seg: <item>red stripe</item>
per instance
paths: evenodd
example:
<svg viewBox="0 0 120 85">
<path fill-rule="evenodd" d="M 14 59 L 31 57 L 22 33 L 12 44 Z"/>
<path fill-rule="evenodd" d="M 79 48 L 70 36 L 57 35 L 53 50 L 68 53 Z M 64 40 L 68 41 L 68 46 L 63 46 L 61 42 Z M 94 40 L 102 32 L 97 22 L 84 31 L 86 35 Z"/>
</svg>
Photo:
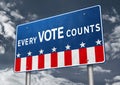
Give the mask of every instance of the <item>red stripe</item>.
<svg viewBox="0 0 120 85">
<path fill-rule="evenodd" d="M 16 58 L 15 65 L 15 71 L 20 71 L 21 63 L 21 58 Z"/>
<path fill-rule="evenodd" d="M 86 64 L 87 62 L 87 52 L 86 48 L 80 48 L 79 51 L 79 55 L 80 59 L 79 57 L 80 61 L 79 59 L 80 64 Z"/>
<path fill-rule="evenodd" d="M 96 62 L 100 62 L 104 61 L 104 55 L 103 46 L 95 46 L 95 50 Z"/>
<path fill-rule="evenodd" d="M 26 70 L 32 70 L 32 56 L 27 56 L 26 61 Z"/>
<path fill-rule="evenodd" d="M 65 66 L 72 65 L 72 57 L 71 50 L 66 50 L 64 53 L 64 58 L 65 56 L 64 60 Z"/>
<path fill-rule="evenodd" d="M 51 52 L 51 67 L 57 67 L 58 65 L 57 52 L 53 52 L 52 54 Z"/>
<path fill-rule="evenodd" d="M 42 54 L 43 55 L 39 55 L 38 58 L 38 69 L 43 69 L 44 67 L 44 55 Z"/>
</svg>

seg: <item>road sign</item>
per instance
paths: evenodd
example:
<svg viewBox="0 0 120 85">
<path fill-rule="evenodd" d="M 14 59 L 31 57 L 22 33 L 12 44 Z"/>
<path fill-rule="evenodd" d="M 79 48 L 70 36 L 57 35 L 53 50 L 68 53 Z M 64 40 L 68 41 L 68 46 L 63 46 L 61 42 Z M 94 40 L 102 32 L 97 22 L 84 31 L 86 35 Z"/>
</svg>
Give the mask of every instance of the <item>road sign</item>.
<svg viewBox="0 0 120 85">
<path fill-rule="evenodd" d="M 15 63 L 14 68 L 15 72 L 27 71 L 38 70 L 54 68 L 65 67 L 79 65 L 83 65 L 100 63 L 104 62 L 104 47 L 102 27 L 101 16 L 101 8 L 98 4 L 97 6 L 95 6 L 79 10 L 59 15 L 48 18 L 35 21 L 17 26 L 16 47 Z"/>
</svg>

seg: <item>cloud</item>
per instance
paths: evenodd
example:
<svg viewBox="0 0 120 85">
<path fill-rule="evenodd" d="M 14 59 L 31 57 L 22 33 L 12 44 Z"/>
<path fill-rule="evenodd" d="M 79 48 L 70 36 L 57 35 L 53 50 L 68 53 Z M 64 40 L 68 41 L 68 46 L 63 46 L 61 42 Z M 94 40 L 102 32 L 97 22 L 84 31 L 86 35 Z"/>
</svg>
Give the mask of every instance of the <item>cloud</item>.
<svg viewBox="0 0 120 85">
<path fill-rule="evenodd" d="M 111 79 L 105 79 L 106 85 L 120 85 L 120 75 L 118 75 L 116 76 Z"/>
<path fill-rule="evenodd" d="M 1 78 L 0 79 L 1 85 L 24 85 L 25 81 L 24 79 L 25 75 L 25 74 L 22 73 L 16 74 L 13 73 L 12 69 L 4 69 L 6 70 L 2 70 L 0 71 L 1 77 L 0 75 Z M 7 81 L 7 82 L 6 83 L 6 81 Z"/>
<path fill-rule="evenodd" d="M 110 73 L 111 71 L 112 70 L 108 70 L 103 68 L 99 66 L 93 66 L 93 71 L 99 73 Z M 87 71 L 87 66 L 79 66 L 79 67 L 81 70 L 82 71 Z"/>
<path fill-rule="evenodd" d="M 118 20 L 117 19 L 115 16 L 112 16 L 105 14 L 103 15 L 103 19 L 111 22 L 114 23 Z"/>
<path fill-rule="evenodd" d="M 31 85 L 86 85 L 82 83 L 75 83 L 64 78 L 60 78 L 52 76 L 51 73 L 52 72 L 46 71 L 40 71 L 36 74 L 37 73 L 32 73 L 31 80 Z M 0 77 L 0 84 L 3 85 L 24 85 L 25 83 L 25 73 L 15 73 L 11 70 L 13 69 L 8 69 L 8 68 L 4 70 L 1 70 L 0 72 L 1 76 Z"/>
<path fill-rule="evenodd" d="M 110 55 L 106 57 L 108 58 L 106 59 L 113 59 L 120 58 L 119 55 L 120 55 L 119 50 L 120 52 L 120 25 L 119 25 L 115 26 L 115 27 L 112 32 L 109 36 L 108 38 L 110 39 L 106 42 L 105 41 L 105 46 L 107 55 Z"/>
<path fill-rule="evenodd" d="M 0 11 L 0 18 L 1 16 L 0 23 L 0 34 L 5 37 L 7 38 L 11 38 L 15 39 L 15 29 L 11 23 L 8 22 L 12 19 L 9 18 L 11 17 L 7 16 L 6 12 L 2 11 Z M 12 22 L 13 21 L 11 21 L 11 22 Z M 14 23 L 14 25 L 15 25 L 15 24 Z"/>
<path fill-rule="evenodd" d="M 115 8 L 112 8 L 111 12 L 114 14 L 107 13 L 109 14 L 103 14 L 102 18 L 103 16 L 103 20 L 104 20 L 108 21 L 112 23 L 116 23 L 116 22 L 120 21 L 120 17 Z"/>
<path fill-rule="evenodd" d="M 18 20 L 23 19 L 22 15 L 20 15 L 18 11 L 14 11 L 14 10 L 10 8 L 14 6 L 15 5 L 10 5 L 13 3 L 7 3 L 3 1 L 1 1 L 0 4 L 0 6 L 2 10 L 0 12 L 0 19 L 1 17 L 0 21 L 0 25 L 1 25 L 0 29 L 0 33 L 3 37 L 8 38 L 16 39 L 15 38 L 15 23 L 12 21 L 14 21 L 11 17 L 19 18 L 20 19 Z"/>
<path fill-rule="evenodd" d="M 16 11 L 11 11 L 10 15 L 12 16 L 17 20 L 23 19 L 25 18 L 21 15 L 20 14 L 18 10 L 14 10 Z"/>
<path fill-rule="evenodd" d="M 15 31 L 14 27 L 7 23 L 2 23 L 2 24 L 4 28 L 4 37 L 8 37 L 6 38 L 11 37 L 14 39 L 15 39 L 15 33 L 14 35 Z"/>
<path fill-rule="evenodd" d="M 0 14 L 1 19 L 0 20 L 0 33 L 3 37 L 7 38 L 11 38 L 15 40 L 15 30 L 16 22 L 22 22 L 20 21 L 28 22 L 34 20 L 36 20 L 38 17 L 38 15 L 34 13 L 28 13 L 28 16 L 27 14 L 26 18 L 21 14 L 19 10 L 15 8 L 17 6 L 17 2 L 12 2 L 14 3 L 8 2 L 6 3 L 5 1 L 1 1 L 0 4 L 1 9 Z"/>
<path fill-rule="evenodd" d="M 111 85 L 120 85 L 120 82 L 116 82 Z"/>
<path fill-rule="evenodd" d="M 6 6 L 7 4 L 3 1 L 1 1 L 0 4 L 0 8 L 1 8 L 5 11 L 10 11 L 10 9 Z"/>
<path fill-rule="evenodd" d="M 103 68 L 99 66 L 95 66 L 93 70 L 95 71 L 93 72 L 105 73 L 110 73 L 111 71 L 112 70 L 103 69 Z"/>
<path fill-rule="evenodd" d="M 28 13 L 28 15 L 26 17 L 26 21 L 24 22 L 28 22 L 38 19 L 39 16 L 36 14 L 32 13 Z"/>
<path fill-rule="evenodd" d="M 33 78 L 32 77 L 33 81 L 32 84 L 35 85 L 84 85 L 86 84 L 80 83 L 74 83 L 66 79 L 62 78 L 58 78 L 54 77 L 49 73 L 46 71 L 41 71 L 41 72 L 36 75 L 36 74 L 32 76 Z M 41 76 L 43 78 L 39 79 L 37 79 Z M 49 82 L 46 82 L 47 81 Z"/>
<path fill-rule="evenodd" d="M 4 47 L 0 45 L 0 54 L 4 54 L 5 52 L 5 48 Z"/>
<path fill-rule="evenodd" d="M 8 1 L 9 2 L 7 2 L 3 0 L 1 1 L 0 2 L 0 47 L 1 45 L 0 50 L 2 50 L 0 53 L 1 54 L 5 54 L 7 50 L 8 51 L 12 49 L 11 48 L 15 45 L 13 45 L 15 38 L 15 34 L 16 22 L 18 21 L 20 21 L 25 18 L 20 14 L 19 10 L 15 8 L 17 6 L 15 2 L 13 1 L 12 3 Z M 6 58 L 4 57 L 0 55 L 1 59 Z"/>
<path fill-rule="evenodd" d="M 21 21 L 21 20 L 25 19 L 21 14 L 19 10 L 15 7 L 17 7 L 17 2 L 13 1 L 9 1 L 7 2 L 3 0 L 1 1 L 0 2 L 0 9 L 1 7 L 0 14 L 0 24 L 2 27 L 3 28 L 0 27 L 0 33 L 3 37 L 7 38 L 11 38 L 15 40 L 15 29 L 16 23 L 17 21 Z M 22 1 L 17 1 L 20 2 Z M 1 31 L 2 29 L 2 33 Z"/>
<path fill-rule="evenodd" d="M 113 80 L 115 81 L 119 80 L 120 82 L 120 75 L 118 75 L 114 77 Z"/>
<path fill-rule="evenodd" d="M 10 17 L 6 16 L 8 14 L 4 11 L 0 11 L 0 22 L 2 23 L 6 22 L 10 20 Z"/>
<path fill-rule="evenodd" d="M 115 27 L 113 27 L 111 33 L 107 34 L 110 36 L 107 36 L 107 41 L 105 43 L 105 49 L 107 58 L 106 56 L 106 58 L 107 60 L 112 59 L 120 58 L 119 55 L 120 55 L 119 50 L 120 52 L 120 23 L 119 25 L 120 21 L 120 16 L 114 7 L 113 9 L 112 7 L 112 11 L 110 13 L 106 14 L 103 15 L 103 20 L 107 21 L 111 23 L 113 23 L 111 24 Z M 108 27 L 107 29 L 109 29 Z"/>
</svg>

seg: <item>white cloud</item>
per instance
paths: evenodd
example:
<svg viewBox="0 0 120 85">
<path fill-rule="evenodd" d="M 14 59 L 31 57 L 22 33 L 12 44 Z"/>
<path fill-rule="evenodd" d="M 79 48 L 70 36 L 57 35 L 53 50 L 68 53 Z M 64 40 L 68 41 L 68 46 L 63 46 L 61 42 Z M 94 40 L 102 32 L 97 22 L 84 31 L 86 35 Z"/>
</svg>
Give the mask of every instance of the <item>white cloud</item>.
<svg viewBox="0 0 120 85">
<path fill-rule="evenodd" d="M 6 4 L 7 8 L 15 7 L 16 5 L 16 3 L 14 2 L 11 3 L 13 4 L 9 3 Z"/>
<path fill-rule="evenodd" d="M 8 15 L 7 16 L 6 12 L 2 11 L 0 11 L 0 18 L 1 16 L 0 23 L 0 27 L 1 25 L 0 30 L 0 34 L 1 34 L 5 37 L 7 38 L 10 37 L 14 39 L 15 39 L 15 28 L 13 27 L 13 23 Z M 12 23 L 10 23 L 11 21 Z"/>
<path fill-rule="evenodd" d="M 14 11 L 11 11 L 10 15 L 11 13 L 11 16 L 15 17 L 15 19 L 23 19 L 25 18 L 21 15 L 20 14 L 18 10 Z"/>
<path fill-rule="evenodd" d="M 37 73 L 32 74 L 31 79 L 31 85 L 86 85 L 82 83 L 75 83 L 66 79 L 62 78 L 57 78 L 51 75 L 51 72 L 47 71 L 40 71 L 36 74 Z M 0 84 L 3 85 L 24 85 L 25 83 L 25 73 L 15 73 L 11 70 L 13 69 L 7 69 L 5 70 L 1 70 L 0 73 Z"/>
<path fill-rule="evenodd" d="M 0 77 L 0 81 L 1 83 L 0 84 L 3 85 L 24 85 L 25 81 L 24 79 L 25 75 L 22 73 L 17 74 L 17 75 L 13 73 L 12 68 L 9 72 L 9 69 L 4 69 L 6 70 L 1 70 L 0 72 L 1 76 Z M 7 81 L 7 82 L 6 83 L 6 81 Z"/>
<path fill-rule="evenodd" d="M 15 2 L 11 3 L 8 2 L 7 4 L 5 1 L 1 1 L 0 4 L 1 11 L 0 12 L 0 27 L 1 25 L 0 30 L 0 35 L 1 35 L 6 38 L 10 38 L 15 39 L 15 24 L 14 20 L 20 20 L 25 18 L 20 14 L 18 10 L 16 9 L 12 10 L 14 9 L 11 8 L 16 6 Z M 12 17 L 16 18 L 14 19 L 10 17 Z"/>
<path fill-rule="evenodd" d="M 114 77 L 113 80 L 115 81 L 119 80 L 120 82 L 120 75 L 118 75 Z"/>
<path fill-rule="evenodd" d="M 29 13 L 28 16 L 31 20 L 34 20 L 38 18 L 38 15 L 37 14 L 33 14 Z"/>
<path fill-rule="evenodd" d="M 5 48 L 4 47 L 0 45 L 0 54 L 4 54 L 5 52 Z"/>
<path fill-rule="evenodd" d="M 15 28 L 9 24 L 7 23 L 3 23 L 5 34 L 4 32 L 4 37 L 13 37 L 11 38 L 15 39 Z"/>
<path fill-rule="evenodd" d="M 0 52 L 1 50 L 0 54 L 5 54 L 5 50 L 6 51 L 12 50 L 10 48 L 13 46 L 14 47 L 13 43 L 14 45 L 15 35 L 15 31 L 16 21 L 19 21 L 25 18 L 20 14 L 19 10 L 14 7 L 17 6 L 15 1 L 14 0 L 11 4 L 11 1 L 9 2 L 10 1 L 6 2 L 5 0 L 1 0 L 3 1 L 0 1 L 0 38 L 1 36 L 0 41 L 0 45 L 5 45 L 2 47 L 0 47 Z M 10 45 L 12 46 L 6 50 L 6 46 L 7 46 Z M 9 40 L 14 40 L 10 42 L 9 41 Z"/>
<path fill-rule="evenodd" d="M 112 70 L 105 69 L 99 66 L 93 66 L 93 70 L 94 72 L 103 73 L 110 73 L 111 71 Z M 82 71 L 87 71 L 87 66 L 79 66 L 79 67 L 81 70 Z"/>
<path fill-rule="evenodd" d="M 3 29 L 1 23 L 0 26 L 0 35 L 3 35 Z"/>
<path fill-rule="evenodd" d="M 0 22 L 3 22 L 1 23 L 9 21 L 10 19 L 7 15 L 6 17 L 6 12 L 4 11 L 0 11 Z"/>
<path fill-rule="evenodd" d="M 7 4 L 5 2 L 1 1 L 0 4 L 0 8 L 1 8 L 5 11 L 10 11 L 10 9 L 6 6 Z"/>
<path fill-rule="evenodd" d="M 119 25 L 117 26 L 116 26 L 112 34 L 114 37 L 114 34 L 116 38 L 116 34 L 117 35 L 119 35 L 119 36 L 117 36 L 118 38 L 120 35 L 120 29 L 120 25 Z"/>
<path fill-rule="evenodd" d="M 26 21 L 24 22 L 28 22 L 38 19 L 39 16 L 36 14 L 32 13 L 28 13 L 27 18 L 26 16 Z"/>
<path fill-rule="evenodd" d="M 36 75 L 35 73 L 32 77 L 32 84 L 35 85 L 86 85 L 82 83 L 74 83 L 66 79 L 62 78 L 58 78 L 54 77 L 50 74 L 47 73 L 47 71 L 42 71 Z M 41 79 L 37 79 L 40 77 L 41 75 Z M 46 81 L 47 81 L 47 82 L 46 83 Z"/>
<path fill-rule="evenodd" d="M 106 85 L 120 85 L 120 75 L 118 75 L 116 76 L 111 79 L 105 79 Z"/>
<path fill-rule="evenodd" d="M 115 16 L 112 16 L 105 14 L 103 15 L 103 19 L 111 22 L 114 23 L 118 20 L 117 19 Z"/>
<path fill-rule="evenodd" d="M 120 58 L 119 55 L 120 55 L 119 51 L 120 53 L 120 24 L 118 24 L 120 21 L 120 16 L 116 10 L 117 9 L 112 8 L 111 14 L 109 13 L 110 14 L 105 14 L 103 15 L 103 19 L 108 21 L 112 23 L 113 25 L 113 23 L 116 24 L 112 31 L 107 38 L 108 38 L 106 42 L 105 43 L 106 56 L 108 56 L 106 58 L 107 60 L 112 59 Z M 109 29 L 108 27 L 107 29 Z"/>
<path fill-rule="evenodd" d="M 80 71 L 83 71 L 84 72 L 84 71 L 87 71 L 87 65 L 81 65 L 77 67 L 78 68 L 80 69 Z M 75 67 L 76 68 L 76 67 Z"/>
<path fill-rule="evenodd" d="M 108 21 L 112 23 L 116 23 L 116 22 L 120 21 L 120 17 L 115 8 L 112 8 L 111 12 L 115 15 L 110 15 L 110 13 L 108 14 L 103 14 L 103 16 L 102 16 L 104 20 Z"/>
<path fill-rule="evenodd" d="M 112 33 L 108 36 L 109 39 L 106 43 L 105 41 L 105 46 L 107 55 L 110 55 L 106 57 L 109 59 L 113 59 L 120 58 L 119 56 L 120 54 L 119 55 L 120 47 L 120 25 L 119 25 L 115 27 Z"/>
<path fill-rule="evenodd" d="M 112 85 L 120 85 L 120 82 L 114 82 L 116 83 L 112 83 Z"/>
<path fill-rule="evenodd" d="M 95 66 L 93 70 L 94 70 L 94 72 L 106 73 L 110 73 L 111 71 L 112 70 L 103 69 L 103 68 L 99 66 Z"/>
</svg>

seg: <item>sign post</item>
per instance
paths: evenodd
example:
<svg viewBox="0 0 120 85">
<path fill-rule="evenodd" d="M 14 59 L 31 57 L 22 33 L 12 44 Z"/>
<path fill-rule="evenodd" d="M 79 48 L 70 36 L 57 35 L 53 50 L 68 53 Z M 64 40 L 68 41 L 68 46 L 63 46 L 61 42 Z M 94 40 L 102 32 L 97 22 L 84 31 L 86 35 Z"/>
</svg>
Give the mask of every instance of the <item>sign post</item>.
<svg viewBox="0 0 120 85">
<path fill-rule="evenodd" d="M 24 85 L 31 85 L 31 73 L 32 72 L 28 71 L 26 73 L 26 79 L 25 83 L 27 84 Z"/>
<path fill-rule="evenodd" d="M 94 85 L 94 81 L 93 72 L 93 65 L 87 65 L 88 76 L 89 84 L 90 85 Z"/>
</svg>

